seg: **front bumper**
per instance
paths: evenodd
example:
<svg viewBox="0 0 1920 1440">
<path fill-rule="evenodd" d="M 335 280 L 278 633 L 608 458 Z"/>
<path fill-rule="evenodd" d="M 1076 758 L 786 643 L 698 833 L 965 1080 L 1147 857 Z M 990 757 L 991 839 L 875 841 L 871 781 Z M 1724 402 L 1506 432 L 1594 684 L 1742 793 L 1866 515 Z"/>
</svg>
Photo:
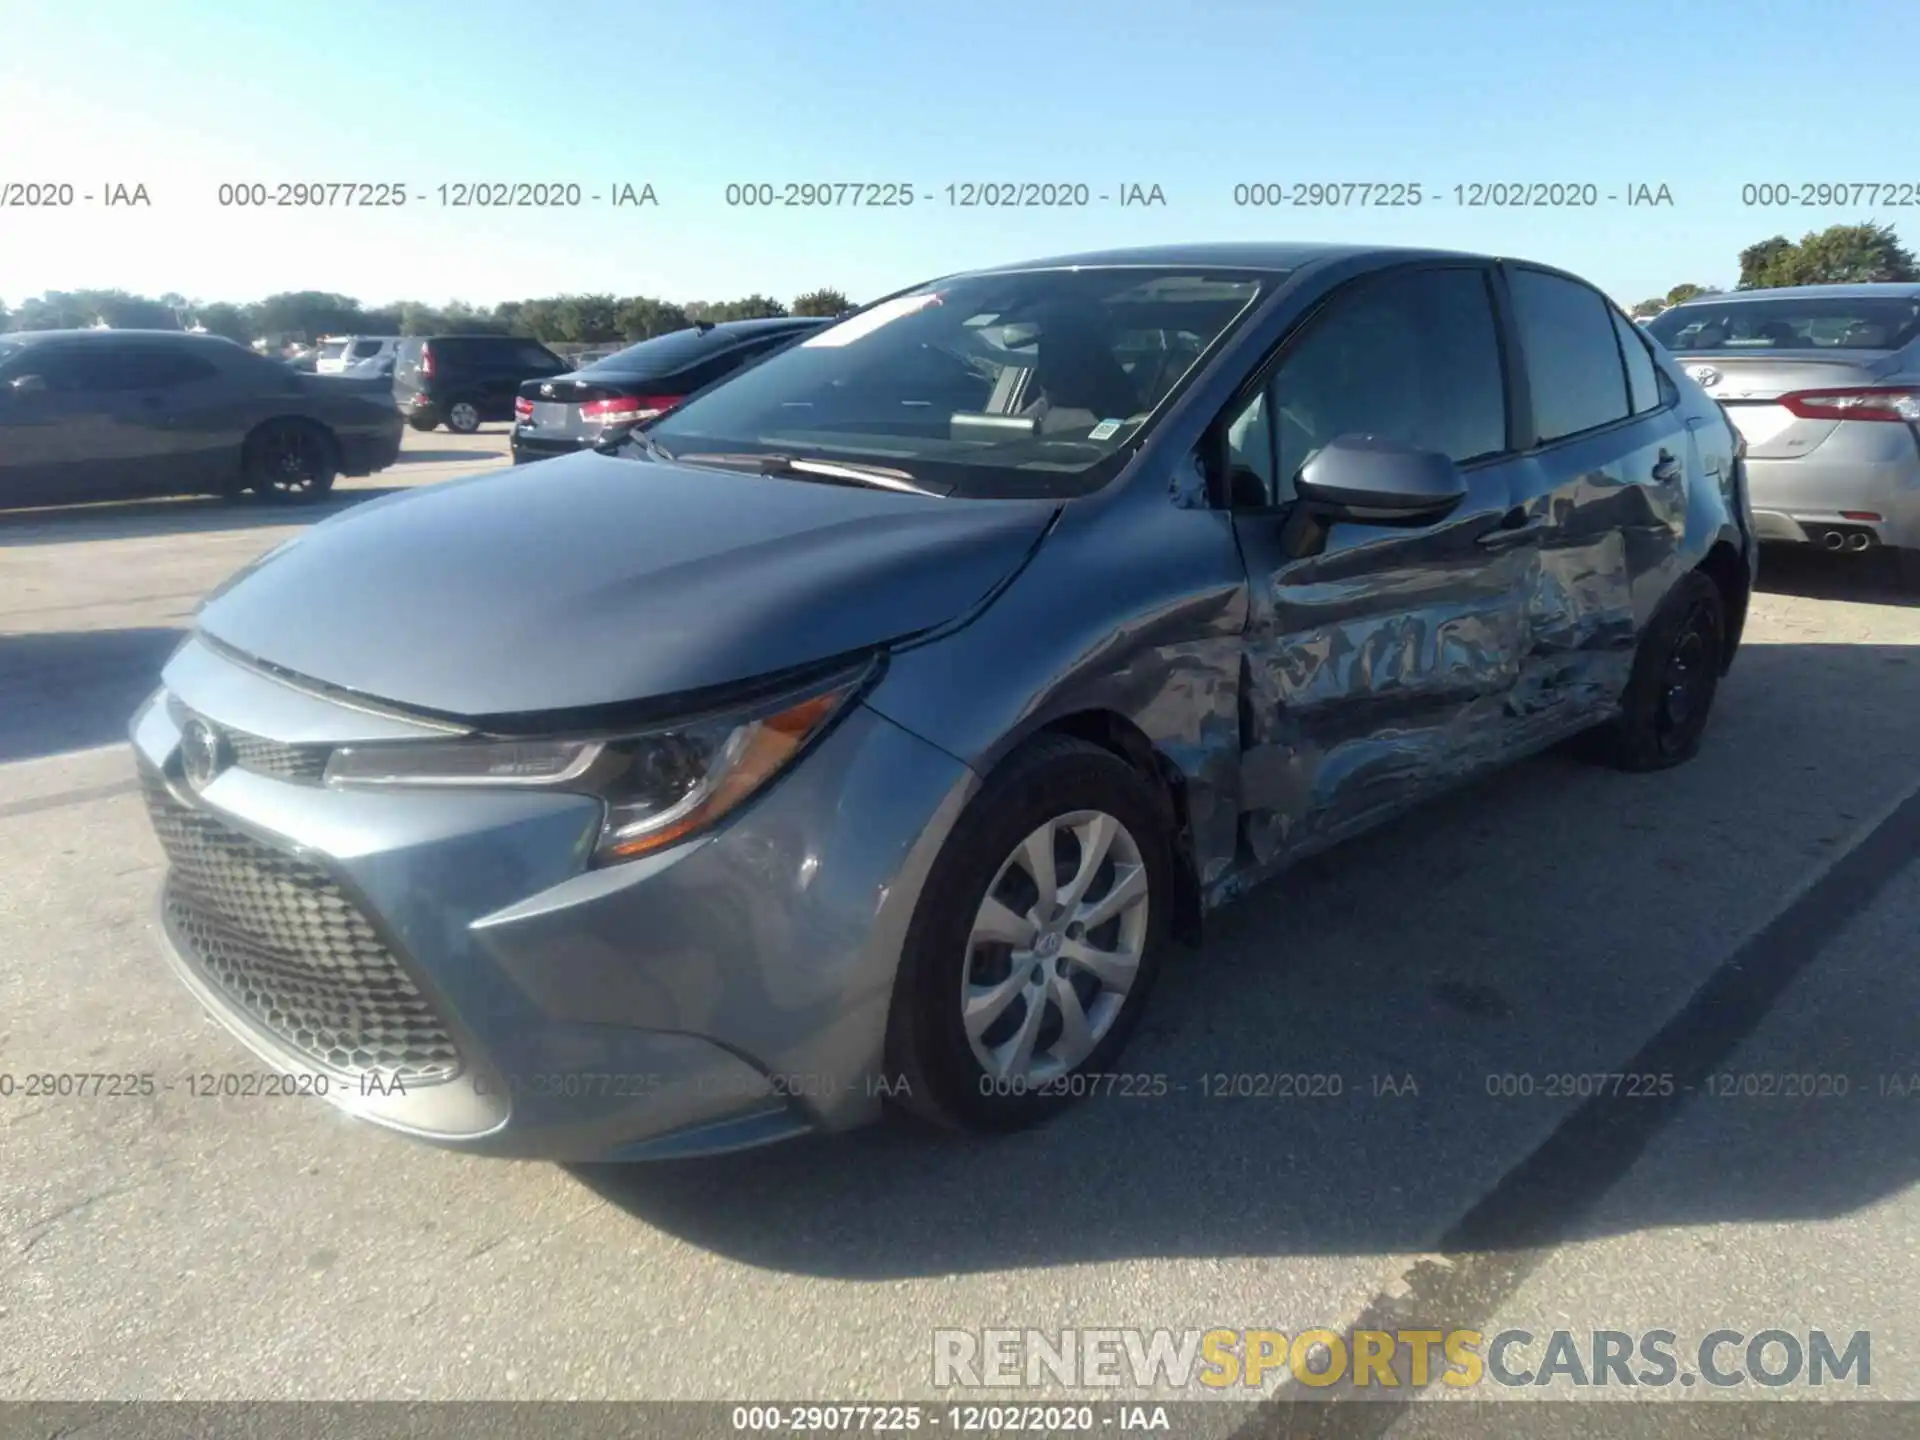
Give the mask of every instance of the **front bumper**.
<svg viewBox="0 0 1920 1440">
<path fill-rule="evenodd" d="M 1745 459 L 1756 537 L 1763 542 L 1820 543 L 1829 532 L 1870 534 L 1877 544 L 1920 550 L 1920 435 L 1911 427 L 1880 422 L 1841 423 L 1819 448 L 1801 459 Z"/>
<path fill-rule="evenodd" d="M 213 1015 L 264 1060 L 355 1115 L 419 1138 L 484 1153 L 564 1160 L 631 1159 L 720 1151 L 815 1129 L 846 1129 L 878 1114 L 886 1014 L 900 945 L 928 866 L 973 784 L 965 766 L 864 707 L 854 707 L 802 762 L 716 832 L 654 857 L 598 870 L 584 864 L 601 819 L 594 799 L 529 791 L 333 790 L 314 781 L 311 754 L 327 745 L 421 733 L 411 723 L 346 708 L 226 659 L 195 640 L 168 664 L 161 691 L 135 716 L 133 746 L 170 864 L 161 928 L 173 968 Z M 189 715 L 222 726 L 238 759 L 197 789 L 184 781 L 179 740 Z"/>
<path fill-rule="evenodd" d="M 362 476 L 375 473 L 390 467 L 397 462 L 401 451 L 404 423 L 396 410 L 391 425 L 340 437 L 342 472 L 349 476 Z"/>
</svg>

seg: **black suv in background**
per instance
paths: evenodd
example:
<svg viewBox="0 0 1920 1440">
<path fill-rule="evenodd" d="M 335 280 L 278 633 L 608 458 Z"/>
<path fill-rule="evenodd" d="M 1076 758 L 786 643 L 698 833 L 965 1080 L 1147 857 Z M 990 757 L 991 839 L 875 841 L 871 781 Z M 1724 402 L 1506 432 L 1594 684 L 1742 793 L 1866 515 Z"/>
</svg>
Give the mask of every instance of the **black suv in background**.
<svg viewBox="0 0 1920 1440">
<path fill-rule="evenodd" d="M 520 337 L 489 335 L 444 335 L 403 338 L 396 353 L 392 387 L 395 404 L 417 430 L 431 430 L 441 424 L 458 433 L 474 433 L 485 422 L 512 420 L 516 394 L 523 380 L 561 375 L 569 364 L 537 341 Z"/>
<path fill-rule="evenodd" d="M 832 322 L 826 318 L 787 317 L 697 325 L 645 340 L 564 375 L 526 379 L 519 388 L 510 447 L 515 464 L 574 452 L 673 408 L 690 395 Z"/>
</svg>

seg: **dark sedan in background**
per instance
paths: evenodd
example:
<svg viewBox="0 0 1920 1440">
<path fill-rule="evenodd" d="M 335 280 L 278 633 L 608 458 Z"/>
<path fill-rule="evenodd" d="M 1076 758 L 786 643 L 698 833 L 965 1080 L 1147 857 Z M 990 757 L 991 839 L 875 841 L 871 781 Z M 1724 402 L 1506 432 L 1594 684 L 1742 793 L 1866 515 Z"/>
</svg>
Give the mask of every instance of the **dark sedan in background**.
<svg viewBox="0 0 1920 1440">
<path fill-rule="evenodd" d="M 249 490 L 267 498 L 316 498 L 327 493 L 337 475 L 367 475 L 392 465 L 399 453 L 403 423 L 387 392 L 331 377 L 307 376 L 222 337 L 168 331 L 86 330 L 38 332 L 0 336 L 0 507 L 47 505 L 138 496 L 208 493 L 234 497 Z"/>
<path fill-rule="evenodd" d="M 832 322 L 825 318 L 785 317 L 699 325 L 648 339 L 563 375 L 529 379 L 520 386 L 510 447 L 516 464 L 579 451 L 671 410 L 694 393 Z"/>
</svg>

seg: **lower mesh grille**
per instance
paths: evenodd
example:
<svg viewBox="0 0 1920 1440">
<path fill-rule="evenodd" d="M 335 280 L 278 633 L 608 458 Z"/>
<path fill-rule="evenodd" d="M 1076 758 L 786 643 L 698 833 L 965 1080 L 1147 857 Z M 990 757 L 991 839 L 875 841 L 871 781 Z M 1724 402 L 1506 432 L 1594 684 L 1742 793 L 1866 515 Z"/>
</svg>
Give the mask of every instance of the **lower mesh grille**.
<svg viewBox="0 0 1920 1440">
<path fill-rule="evenodd" d="M 235 764 L 241 769 L 275 778 L 312 782 L 318 782 L 323 776 L 330 754 L 329 746 L 291 745 L 235 731 L 224 731 L 226 741 L 232 748 Z"/>
<path fill-rule="evenodd" d="M 324 871 L 254 840 L 207 812 L 183 806 L 154 776 L 143 778 L 149 814 L 171 864 L 163 904 L 170 934 L 202 974 L 234 1008 L 322 1067 L 351 1076 L 374 1075 L 421 1085 L 451 1079 L 462 1070 L 461 1056 L 444 1026 L 359 909 Z"/>
</svg>

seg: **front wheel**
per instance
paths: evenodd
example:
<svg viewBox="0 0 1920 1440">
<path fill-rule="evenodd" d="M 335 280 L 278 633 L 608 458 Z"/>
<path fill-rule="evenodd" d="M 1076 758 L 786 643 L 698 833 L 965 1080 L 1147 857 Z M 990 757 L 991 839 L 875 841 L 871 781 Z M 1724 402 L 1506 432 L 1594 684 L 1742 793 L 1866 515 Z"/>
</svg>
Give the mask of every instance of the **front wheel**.
<svg viewBox="0 0 1920 1440">
<path fill-rule="evenodd" d="M 320 499 L 330 491 L 338 472 L 338 454 L 331 435 L 319 425 L 304 421 L 286 420 L 269 422 L 250 436 L 246 445 L 244 467 L 247 487 L 263 499 L 279 500 L 296 499 L 311 501 Z"/>
<path fill-rule="evenodd" d="M 1708 576 L 1696 571 L 1681 577 L 1643 633 L 1617 721 L 1597 735 L 1602 760 L 1627 771 L 1655 771 L 1691 760 L 1700 747 L 1723 665 L 1726 632 L 1724 606 L 1720 590 Z"/>
<path fill-rule="evenodd" d="M 1064 737 L 1047 737 L 1019 753 L 992 777 L 961 818 L 929 876 L 904 947 L 888 1029 L 888 1070 L 901 1081 L 899 1101 L 922 1117 L 959 1130 L 1002 1131 L 1024 1128 L 1098 1088 L 1138 1020 L 1152 986 L 1172 909 L 1173 873 L 1166 806 L 1137 770 L 1099 747 Z"/>
</svg>

